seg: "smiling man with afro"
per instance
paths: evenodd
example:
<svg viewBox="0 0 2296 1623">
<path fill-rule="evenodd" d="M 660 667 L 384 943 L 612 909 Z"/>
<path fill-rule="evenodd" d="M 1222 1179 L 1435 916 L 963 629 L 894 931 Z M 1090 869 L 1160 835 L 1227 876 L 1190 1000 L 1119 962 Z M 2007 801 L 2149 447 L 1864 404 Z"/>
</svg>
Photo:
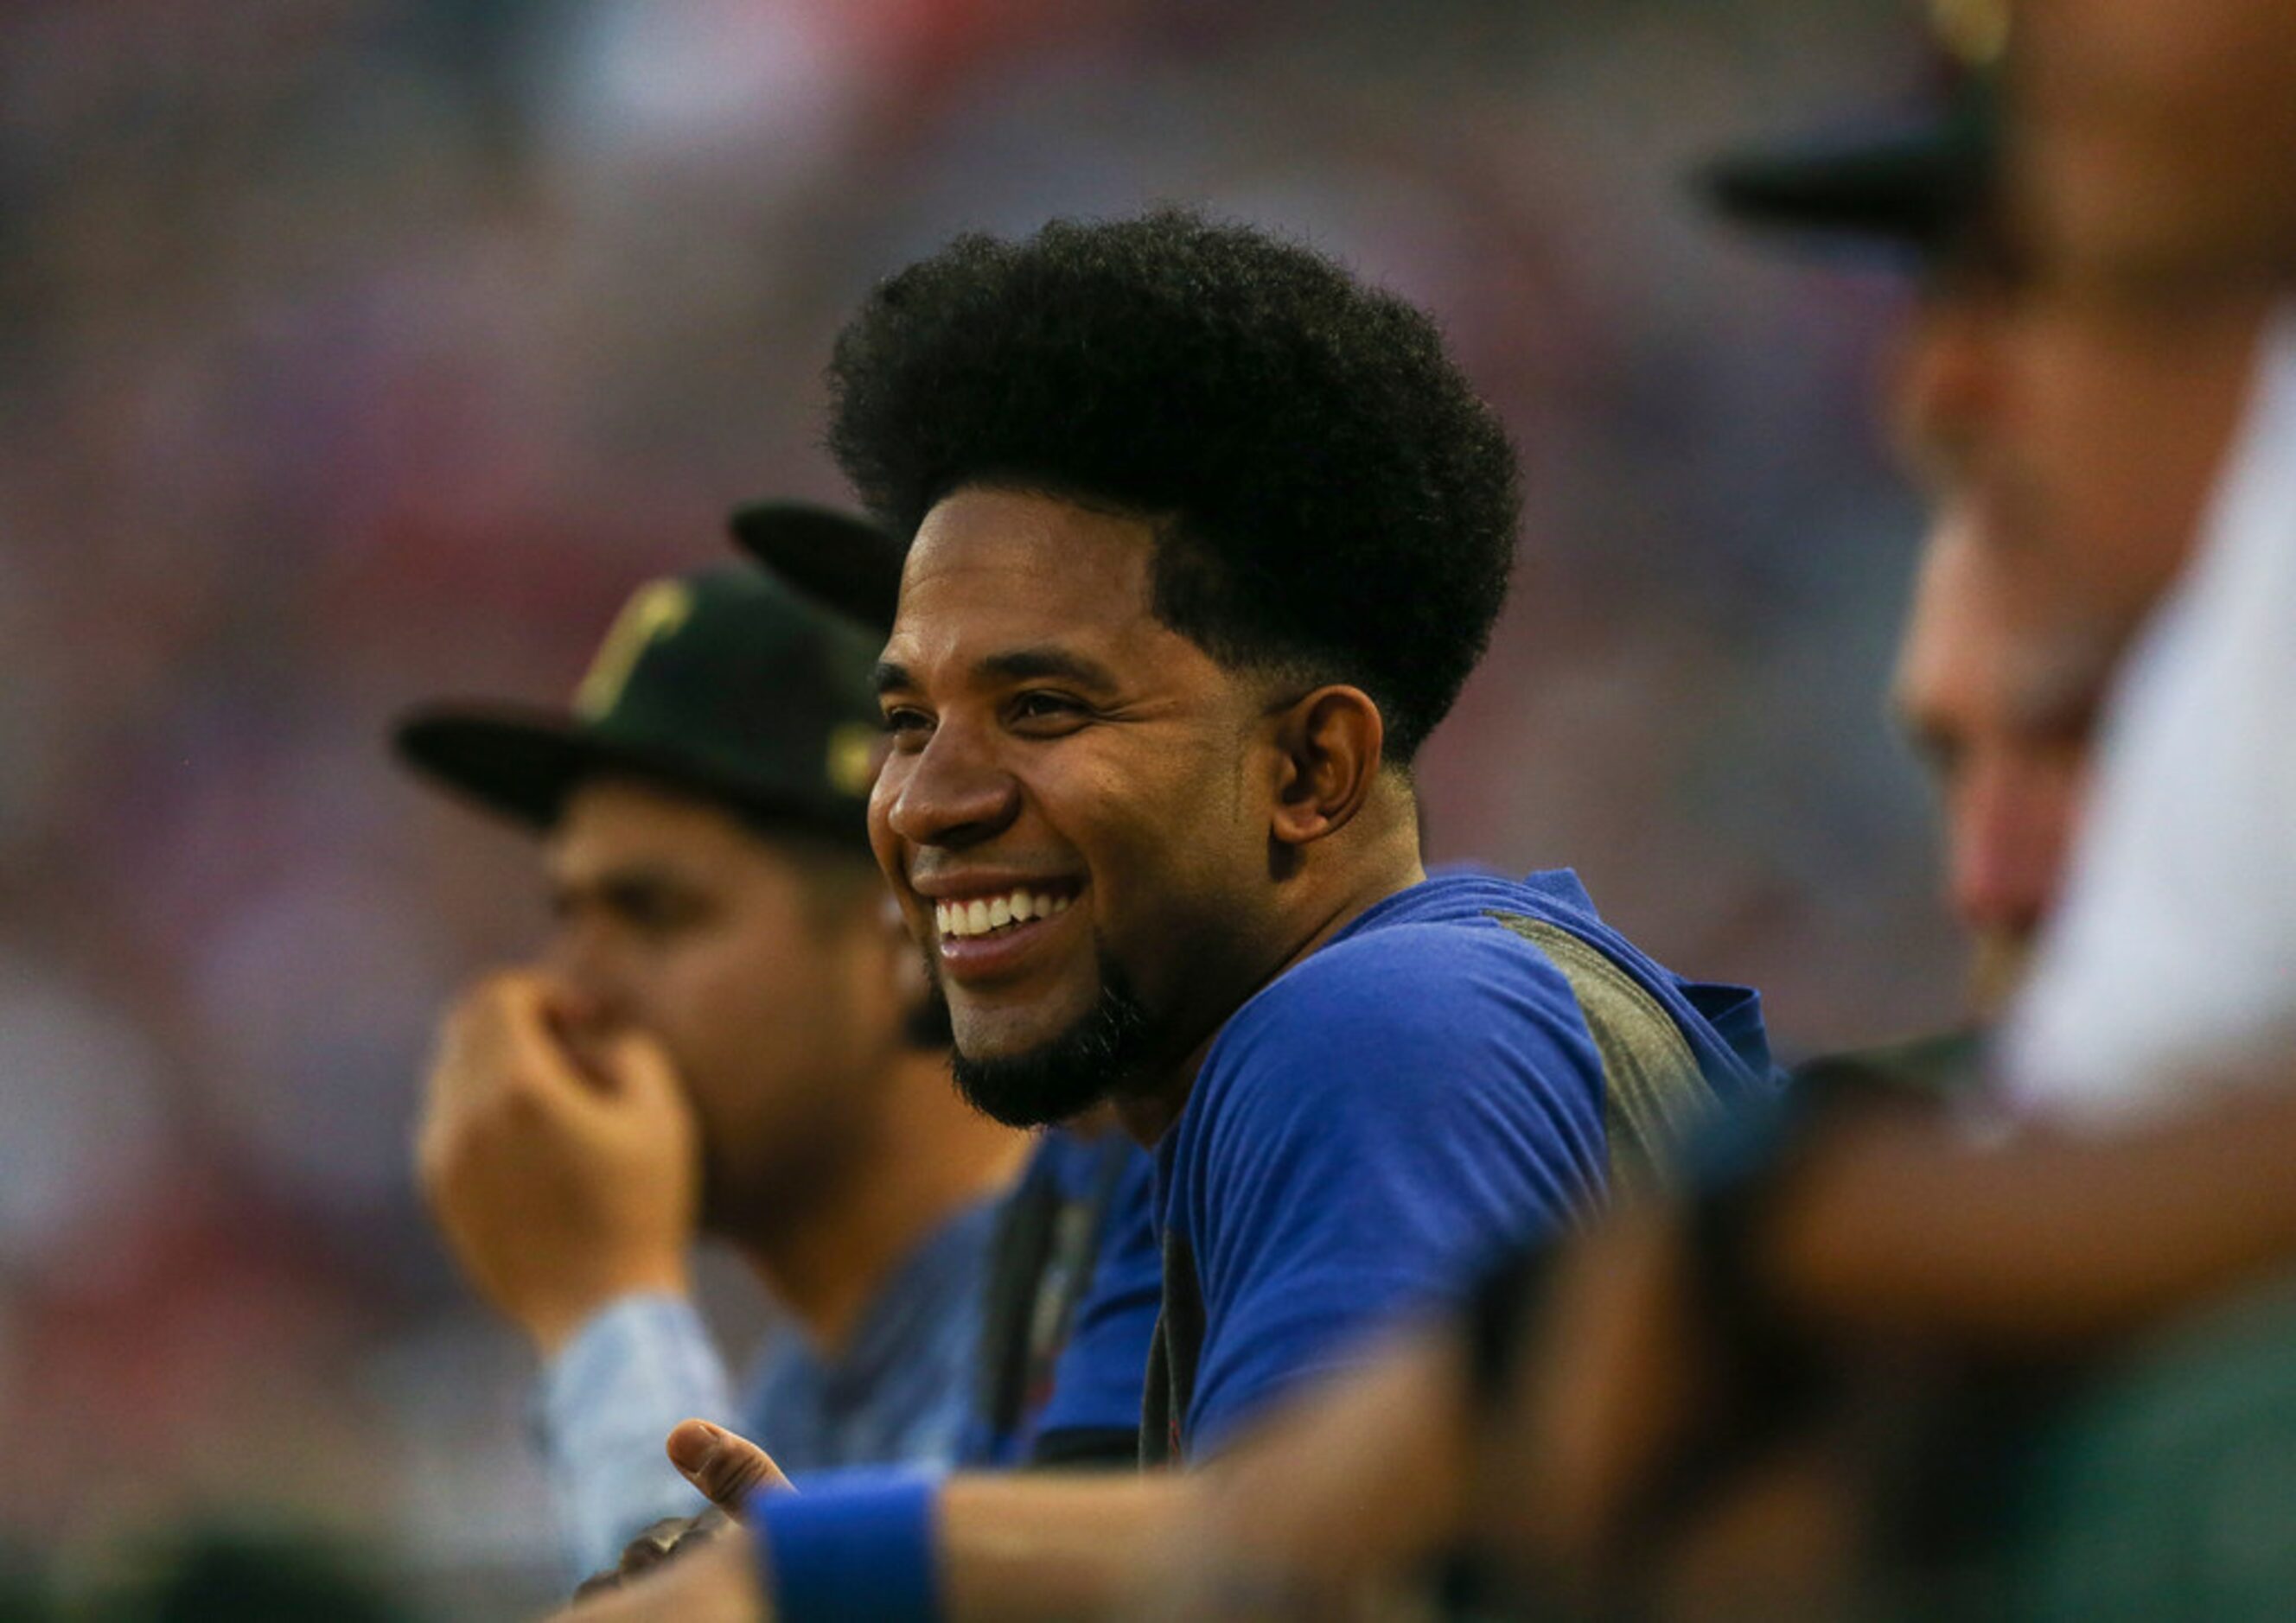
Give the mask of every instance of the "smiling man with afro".
<svg viewBox="0 0 2296 1623">
<path fill-rule="evenodd" d="M 1170 209 L 1111 224 L 1054 223 L 1019 243 L 970 235 L 880 285 L 837 342 L 830 444 L 865 503 L 909 545 L 897 619 L 876 674 L 891 750 L 871 802 L 872 842 L 952 1014 L 959 1087 L 1001 1120 L 1051 1123 L 1106 1100 L 1155 1158 L 1164 1307 L 1144 1386 L 1143 1457 L 1225 1472 L 1308 1381 L 1364 1360 L 1383 1328 L 1459 1298 L 1487 1258 L 1557 1232 L 1648 1166 L 1686 1116 L 1769 1083 L 1767 1056 L 1751 995 L 1681 980 L 1611 930 L 1570 873 L 1425 875 L 1408 763 L 1472 671 L 1505 594 L 1519 498 L 1512 451 L 1424 316 L 1312 251 L 1258 231 Z M 1183 1472 L 1125 1482 L 960 1479 L 758 1498 L 755 1567 L 716 1556 L 706 1570 L 780 1617 L 1064 1617 L 1091 1613 L 1129 1581 L 1191 1489 Z M 681 1432 L 685 1463 L 721 1498 L 765 1476 L 763 1458 L 737 1440 Z"/>
</svg>

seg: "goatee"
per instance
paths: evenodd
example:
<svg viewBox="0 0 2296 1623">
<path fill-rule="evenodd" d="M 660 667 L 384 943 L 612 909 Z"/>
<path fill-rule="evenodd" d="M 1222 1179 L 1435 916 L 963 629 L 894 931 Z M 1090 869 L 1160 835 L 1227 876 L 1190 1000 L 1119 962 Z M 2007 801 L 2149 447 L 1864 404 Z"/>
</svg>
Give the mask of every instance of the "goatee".
<svg viewBox="0 0 2296 1623">
<path fill-rule="evenodd" d="M 960 1094 L 976 1109 L 996 1120 L 1012 1127 L 1034 1127 L 1063 1121 L 1126 1090 L 1151 1054 L 1151 1018 L 1120 968 L 1103 957 L 1099 963 L 1100 993 L 1093 1006 L 1066 1031 L 1026 1053 L 991 1058 L 968 1058 L 960 1043 L 953 1053 L 953 1072 Z"/>
</svg>

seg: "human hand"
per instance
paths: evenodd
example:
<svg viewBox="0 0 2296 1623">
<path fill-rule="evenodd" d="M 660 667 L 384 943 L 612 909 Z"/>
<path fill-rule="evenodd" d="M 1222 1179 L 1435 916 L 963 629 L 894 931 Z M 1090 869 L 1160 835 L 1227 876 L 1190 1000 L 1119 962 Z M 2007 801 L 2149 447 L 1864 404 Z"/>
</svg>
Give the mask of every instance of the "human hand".
<svg viewBox="0 0 2296 1623">
<path fill-rule="evenodd" d="M 691 1553 L 631 1578 L 579 1595 L 570 1607 L 552 1614 L 553 1619 L 570 1619 L 578 1623 L 769 1623 L 774 1611 L 758 1577 L 757 1546 L 743 1529 L 733 1525 Z"/>
<path fill-rule="evenodd" d="M 647 1528 L 624 1547 L 616 1566 L 590 1576 L 575 1590 L 577 1601 L 605 1593 L 675 1557 L 688 1554 L 733 1524 L 731 1515 L 714 1505 L 695 1516 L 667 1518 Z"/>
<path fill-rule="evenodd" d="M 579 1602 L 613 1591 L 673 1559 L 685 1559 L 736 1524 L 752 1495 L 764 1488 L 791 1488 L 788 1479 L 759 1447 L 707 1422 L 688 1419 L 672 1430 L 665 1445 L 671 1462 L 712 1504 L 697 1517 L 668 1519 L 647 1529 L 626 1546 L 616 1567 L 586 1578 L 575 1594 Z"/>
<path fill-rule="evenodd" d="M 750 1498 L 759 1491 L 773 1489 L 793 1490 L 793 1485 L 767 1453 L 756 1444 L 703 1420 L 688 1419 L 673 1430 L 666 1440 L 666 1451 L 673 1465 L 717 1508 L 735 1518 L 742 1517 Z"/>
<path fill-rule="evenodd" d="M 626 1029 L 578 1043 L 572 997 L 538 973 L 513 970 L 483 980 L 447 1017 L 430 1068 L 416 1148 L 417 1173 L 435 1217 L 476 1290 L 528 1332 L 545 1357 L 554 1354 L 586 1318 L 617 1297 L 637 1291 L 683 1292 L 699 1203 L 699 1128 L 667 1054 L 651 1036 Z"/>
</svg>

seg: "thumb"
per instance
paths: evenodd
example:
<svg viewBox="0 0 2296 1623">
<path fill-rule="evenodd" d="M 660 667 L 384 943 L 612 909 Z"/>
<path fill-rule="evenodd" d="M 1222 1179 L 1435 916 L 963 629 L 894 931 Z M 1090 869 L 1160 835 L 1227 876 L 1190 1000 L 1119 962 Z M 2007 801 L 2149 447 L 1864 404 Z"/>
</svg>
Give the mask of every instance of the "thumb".
<svg viewBox="0 0 2296 1623">
<path fill-rule="evenodd" d="M 675 1428 L 667 1439 L 666 1450 L 672 1463 L 713 1504 L 738 1517 L 751 1496 L 761 1491 L 793 1491 L 793 1486 L 765 1451 L 753 1443 L 702 1420 L 688 1419 Z"/>
</svg>

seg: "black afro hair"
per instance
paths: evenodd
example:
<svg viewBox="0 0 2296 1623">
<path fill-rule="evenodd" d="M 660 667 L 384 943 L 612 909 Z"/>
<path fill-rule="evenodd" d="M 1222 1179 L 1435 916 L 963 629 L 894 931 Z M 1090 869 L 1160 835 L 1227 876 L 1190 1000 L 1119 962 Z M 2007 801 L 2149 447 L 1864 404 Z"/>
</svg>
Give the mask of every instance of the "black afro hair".
<svg viewBox="0 0 2296 1623">
<path fill-rule="evenodd" d="M 1154 613 L 1230 668 L 1279 670 L 1362 686 L 1382 709 L 1390 760 L 1406 765 L 1450 707 L 1486 646 L 1511 574 L 1521 491 L 1505 431 L 1447 357 L 1433 322 L 1401 299 L 1360 284 L 1329 258 L 1256 230 L 1168 209 L 1112 223 L 1053 222 L 1022 242 L 970 234 L 881 284 L 837 339 L 829 447 L 866 505 L 906 540 L 937 501 L 968 484 L 1036 489 L 1159 521 Z"/>
</svg>

